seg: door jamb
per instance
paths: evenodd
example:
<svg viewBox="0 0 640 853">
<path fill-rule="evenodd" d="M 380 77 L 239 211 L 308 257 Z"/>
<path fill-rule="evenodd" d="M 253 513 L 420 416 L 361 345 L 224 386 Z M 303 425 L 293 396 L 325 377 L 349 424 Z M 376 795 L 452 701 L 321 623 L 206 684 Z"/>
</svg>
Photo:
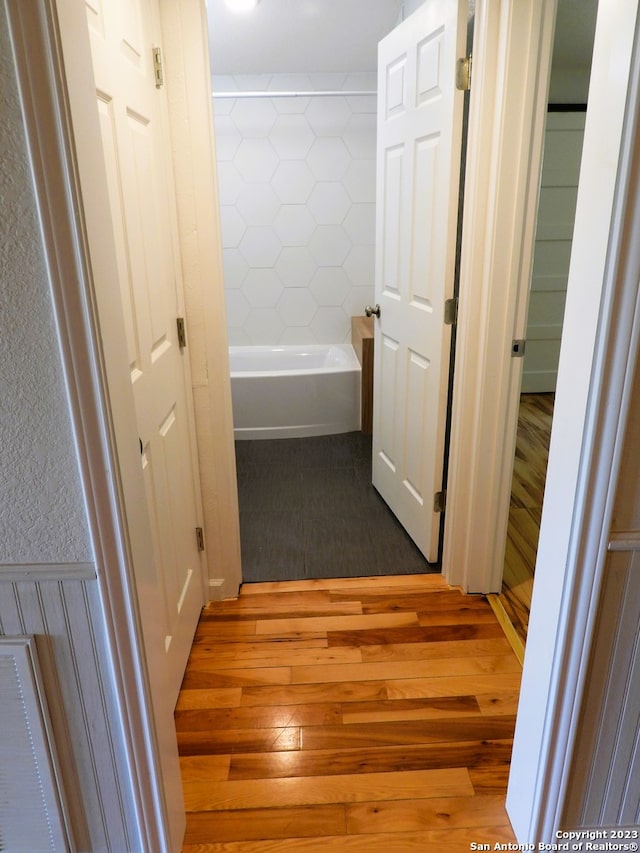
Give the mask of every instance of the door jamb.
<svg viewBox="0 0 640 853">
<path fill-rule="evenodd" d="M 220 599 L 237 596 L 242 579 L 237 484 L 225 302 L 215 149 L 206 9 L 203 0 L 159 0 L 165 61 L 165 78 L 174 175 L 177 190 L 176 203 L 188 337 L 188 353 L 191 372 L 199 475 L 209 571 L 206 599 Z"/>
<path fill-rule="evenodd" d="M 87 83 L 63 54 L 64 38 L 73 39 L 73 55 L 86 71 L 88 44 L 83 6 L 66 0 L 41 0 L 35 3 L 5 0 L 10 26 L 43 241 L 80 472 L 96 566 L 98 591 L 103 611 L 102 628 L 110 655 L 115 697 L 121 720 L 123 750 L 131 783 L 132 807 L 140 848 L 164 852 L 180 849 L 185 817 L 167 809 L 166 791 L 180 785 L 177 749 L 172 763 L 170 724 L 175 744 L 174 720 L 154 720 L 149 675 L 143 651 L 142 631 L 133 570 L 134 562 L 153 573 L 150 526 L 138 513 L 130 513 L 131 506 L 145 506 L 145 495 L 136 442 L 127 439 L 137 435 L 131 390 L 124 358 L 124 325 L 113 298 L 102 305 L 102 314 L 120 335 L 101 339 L 93 271 L 115 270 L 115 250 L 106 233 L 103 252 L 90 256 L 85 221 L 100 212 L 82 196 L 70 110 L 74 85 Z"/>
<path fill-rule="evenodd" d="M 616 613 L 599 614 L 603 576 L 606 571 L 618 477 L 628 421 L 638 402 L 632 398 L 640 344 L 640 303 L 638 295 L 640 256 L 636 239 L 640 210 L 639 158 L 636 139 L 640 124 L 640 20 L 636 0 L 622 0 L 613 7 L 599 4 L 584 142 L 559 370 L 554 421 L 529 633 L 529 647 L 524 668 L 506 807 L 514 828 L 521 840 L 552 843 L 563 820 L 570 776 L 592 756 L 575 753 L 592 651 L 607 628 L 598 628 L 598 620 L 615 621 Z"/>
<path fill-rule="evenodd" d="M 456 363 L 453 385 L 452 424 L 442 568 L 446 580 L 468 592 L 488 593 L 501 591 L 522 366 L 522 360 L 511 356 L 512 340 L 524 337 L 533 252 L 544 129 L 556 7 L 556 1 L 539 0 L 526 4 L 502 3 L 479 0 L 476 9 L 473 44 L 473 65 L 463 223 Z"/>
</svg>

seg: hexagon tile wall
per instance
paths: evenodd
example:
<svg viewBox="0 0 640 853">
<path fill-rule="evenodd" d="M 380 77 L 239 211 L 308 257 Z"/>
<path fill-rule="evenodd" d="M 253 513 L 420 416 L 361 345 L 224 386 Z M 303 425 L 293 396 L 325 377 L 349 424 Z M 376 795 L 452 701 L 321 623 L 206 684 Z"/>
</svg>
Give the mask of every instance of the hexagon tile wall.
<svg viewBox="0 0 640 853">
<path fill-rule="evenodd" d="M 376 73 L 352 75 L 286 75 L 214 77 L 214 92 L 253 91 L 372 91 L 372 95 L 292 97 L 214 98 L 214 109 L 224 255 L 224 272 L 230 345 L 264 345 L 349 342 L 351 316 L 363 314 L 365 305 L 373 300 L 374 272 L 375 212 Z"/>
</svg>

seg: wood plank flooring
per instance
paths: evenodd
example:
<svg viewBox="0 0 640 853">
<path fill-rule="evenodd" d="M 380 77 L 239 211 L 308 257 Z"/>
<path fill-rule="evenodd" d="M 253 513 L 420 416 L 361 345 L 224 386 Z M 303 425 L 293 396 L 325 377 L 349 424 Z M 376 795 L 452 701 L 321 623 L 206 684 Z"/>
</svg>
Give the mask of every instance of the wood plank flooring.
<svg viewBox="0 0 640 853">
<path fill-rule="evenodd" d="M 468 852 L 471 842 L 515 842 L 504 806 L 521 668 L 484 596 L 465 596 L 447 586 L 440 575 L 401 576 L 245 584 L 238 599 L 212 603 L 203 611 L 175 712 L 188 823 L 183 853 L 302 851 L 434 851 Z"/>
<path fill-rule="evenodd" d="M 521 394 L 506 550 L 502 593 L 499 599 L 519 638 L 524 644 L 527 635 L 547 465 L 554 400 L 554 394 Z"/>
</svg>

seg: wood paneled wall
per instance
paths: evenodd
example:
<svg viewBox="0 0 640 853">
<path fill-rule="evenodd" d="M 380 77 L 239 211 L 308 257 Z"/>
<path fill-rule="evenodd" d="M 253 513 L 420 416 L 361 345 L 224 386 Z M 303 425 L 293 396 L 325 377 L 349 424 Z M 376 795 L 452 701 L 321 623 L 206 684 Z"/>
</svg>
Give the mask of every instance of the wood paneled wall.
<svg viewBox="0 0 640 853">
<path fill-rule="evenodd" d="M 636 368 L 635 384 L 617 488 L 597 620 L 581 720 L 577 739 L 565 813 L 565 825 L 573 827 L 608 826 L 638 827 L 640 823 L 640 483 L 637 458 L 640 441 L 640 371 Z"/>
<path fill-rule="evenodd" d="M 87 566 L 83 565 L 65 567 L 62 579 L 50 579 L 59 567 L 31 567 L 29 581 L 10 580 L 9 572 L 0 575 L 0 634 L 6 636 L 31 635 L 35 638 L 69 813 L 73 837 L 78 851 L 135 851 L 139 846 L 131 800 L 122 793 L 130 789 L 130 781 L 125 779 L 122 734 L 118 726 L 119 716 L 110 687 L 111 677 L 107 670 L 109 655 L 100 627 L 102 620 L 96 580 L 87 579 Z M 11 778 L 12 767 L 2 767 Z M 16 755 L 13 759 L 19 764 L 24 756 Z M 47 579 L 38 582 L 38 573 Z"/>
</svg>

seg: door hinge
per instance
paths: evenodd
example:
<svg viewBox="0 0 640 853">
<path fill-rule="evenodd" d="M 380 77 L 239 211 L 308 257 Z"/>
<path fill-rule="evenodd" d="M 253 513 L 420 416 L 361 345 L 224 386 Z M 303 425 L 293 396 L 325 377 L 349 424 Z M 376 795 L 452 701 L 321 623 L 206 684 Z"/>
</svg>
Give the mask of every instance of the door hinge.
<svg viewBox="0 0 640 853">
<path fill-rule="evenodd" d="M 181 317 L 177 317 L 176 320 L 178 339 L 178 344 L 181 349 L 185 348 L 187 346 L 186 337 L 186 331 L 185 320 Z"/>
<path fill-rule="evenodd" d="M 525 356 L 526 340 L 524 339 L 515 339 L 512 341 L 511 352 L 511 356 L 514 358 L 521 358 Z"/>
<path fill-rule="evenodd" d="M 446 490 L 443 490 L 435 493 L 434 498 L 433 511 L 437 513 L 444 512 L 446 505 Z"/>
<path fill-rule="evenodd" d="M 471 55 L 457 59 L 456 68 L 456 88 L 461 91 L 469 91 L 471 87 L 472 63 L 472 55 Z"/>
<path fill-rule="evenodd" d="M 196 527 L 195 531 L 196 535 L 197 545 L 198 551 L 202 552 L 205 550 L 204 533 L 202 527 Z"/>
<path fill-rule="evenodd" d="M 444 323 L 447 325 L 455 325 L 457 321 L 458 303 L 457 297 L 453 297 L 445 300 L 444 307 Z"/>
<path fill-rule="evenodd" d="M 161 48 L 157 47 L 153 47 L 153 66 L 156 88 L 158 89 L 162 87 L 164 82 L 163 68 L 163 64 Z"/>
</svg>

